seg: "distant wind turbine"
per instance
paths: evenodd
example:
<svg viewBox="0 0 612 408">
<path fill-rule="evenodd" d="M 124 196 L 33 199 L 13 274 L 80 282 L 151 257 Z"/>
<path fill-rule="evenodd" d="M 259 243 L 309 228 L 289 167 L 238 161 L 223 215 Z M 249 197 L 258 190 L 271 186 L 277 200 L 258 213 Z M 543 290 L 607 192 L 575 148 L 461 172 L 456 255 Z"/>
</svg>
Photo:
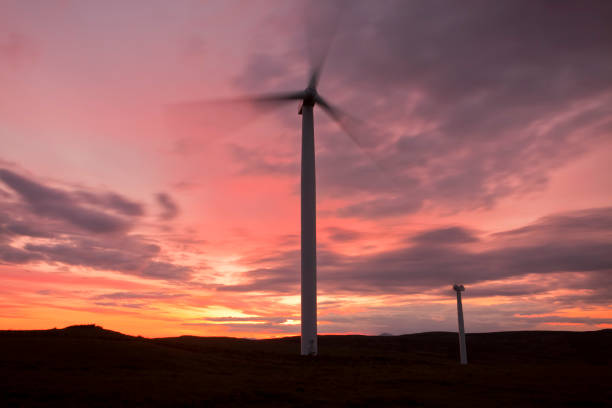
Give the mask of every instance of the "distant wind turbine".
<svg viewBox="0 0 612 408">
<path fill-rule="evenodd" d="M 459 331 L 460 355 L 460 363 L 464 365 L 467 364 L 467 356 L 465 336 L 464 326 L 463 311 L 462 307 L 461 294 L 465 289 L 463 285 L 454 284 L 453 289 L 456 291 L 457 297 L 458 327 Z"/>
<path fill-rule="evenodd" d="M 373 160 L 357 138 L 349 129 L 349 125 L 354 119 L 329 103 L 318 93 L 317 89 L 323 64 L 329 48 L 330 39 L 323 54 L 316 63 L 312 64 L 309 81 L 305 89 L 296 91 L 261 95 L 253 97 L 247 97 L 227 102 L 246 102 L 256 104 L 264 107 L 286 102 L 297 101 L 301 103 L 298 112 L 302 117 L 301 174 L 301 355 L 317 355 L 318 351 L 317 334 L 317 271 L 316 248 L 316 196 L 315 163 L 314 128 L 313 108 L 317 104 L 333 118 L 342 128 L 356 145 L 362 149 Z M 214 105 L 212 101 L 195 101 L 176 105 L 191 108 L 199 108 Z"/>
</svg>

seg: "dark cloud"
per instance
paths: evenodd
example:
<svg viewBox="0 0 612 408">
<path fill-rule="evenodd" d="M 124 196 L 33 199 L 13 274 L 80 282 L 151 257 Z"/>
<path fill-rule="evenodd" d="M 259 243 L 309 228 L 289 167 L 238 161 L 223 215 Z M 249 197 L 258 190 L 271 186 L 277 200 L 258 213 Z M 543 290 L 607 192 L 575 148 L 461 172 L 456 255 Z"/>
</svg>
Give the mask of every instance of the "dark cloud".
<svg viewBox="0 0 612 408">
<path fill-rule="evenodd" d="M 605 270 L 603 271 L 596 271 L 582 276 L 578 279 L 569 280 L 565 280 L 558 285 L 560 287 L 566 287 L 572 290 L 572 295 L 560 297 L 554 300 L 557 304 L 571 307 L 578 302 L 583 302 L 592 305 L 600 305 L 608 308 L 612 300 L 612 270 Z"/>
<path fill-rule="evenodd" d="M 191 276 L 191 272 L 190 268 L 165 262 L 150 262 L 141 272 L 143 277 L 158 279 L 181 280 L 189 280 Z"/>
<path fill-rule="evenodd" d="M 179 213 L 179 207 L 169 194 L 163 193 L 157 193 L 156 198 L 158 203 L 162 208 L 162 213 L 160 214 L 160 218 L 165 220 L 169 220 L 175 218 Z"/>
<path fill-rule="evenodd" d="M 34 253 L 7 245 L 0 244 L 0 260 L 7 263 L 18 264 L 26 263 L 34 261 L 42 260 L 43 258 L 40 254 Z"/>
<path fill-rule="evenodd" d="M 317 110 L 317 126 L 319 193 L 322 197 L 340 195 L 355 197 L 338 215 L 350 217 L 389 217 L 418 211 L 424 202 L 453 211 L 492 207 L 502 197 L 541 190 L 546 187 L 551 171 L 569 163 L 591 149 L 612 130 L 612 37 L 612 5 L 605 1 L 592 1 L 586 6 L 565 0 L 552 4 L 544 0 L 526 0 L 495 2 L 475 0 L 459 3 L 453 1 L 407 2 L 401 0 L 374 3 L 365 1 L 350 2 L 330 51 L 321 82 L 322 94 L 353 115 L 375 125 L 374 129 L 358 124 L 349 128 L 365 149 L 359 149 Z M 282 72 L 278 64 L 293 65 L 306 62 L 305 55 L 271 56 L 262 64 L 261 50 L 256 49 L 242 82 L 246 92 L 260 78 L 278 77 L 277 83 L 297 79 L 293 71 Z M 309 33 L 326 32 L 333 12 L 320 7 L 306 25 Z M 394 182 L 386 183 L 368 156 L 375 158 Z M 280 153 L 273 163 L 293 162 L 294 152 Z M 286 48 L 303 49 L 302 36 L 295 35 Z M 266 166 L 266 171 L 284 173 L 285 166 Z M 305 71 L 301 82 L 297 81 L 289 88 L 301 88 L 307 83 Z"/>
<path fill-rule="evenodd" d="M 344 217 L 354 217 L 377 218 L 396 216 L 408 213 L 412 213 L 416 212 L 422 208 L 423 201 L 417 197 L 407 196 L 401 197 L 379 198 L 367 200 L 352 204 L 338 210 L 337 215 Z"/>
<path fill-rule="evenodd" d="M 362 235 L 360 232 L 343 228 L 337 227 L 330 227 L 326 230 L 330 239 L 337 242 L 348 242 L 353 241 L 361 237 Z"/>
<path fill-rule="evenodd" d="M 111 270 L 133 273 L 141 269 L 148 260 L 159 253 L 160 248 L 155 245 L 147 244 L 136 238 L 126 237 L 118 242 L 114 240 L 107 242 L 82 238 L 74 238 L 68 242 L 56 244 L 25 244 L 24 249 L 32 253 L 38 254 L 51 262 L 58 262 L 70 265 L 83 266 L 100 269 Z"/>
<path fill-rule="evenodd" d="M 574 234 L 580 233 L 581 236 L 597 234 L 609 234 L 612 229 L 612 207 L 599 208 L 576 211 L 544 217 L 537 222 L 521 228 L 501 232 L 494 235 L 505 238 L 515 238 L 522 239 L 530 236 L 555 235 L 571 233 Z"/>
<path fill-rule="evenodd" d="M 550 291 L 552 287 L 547 287 L 540 284 L 531 282 L 527 284 L 514 283 L 510 284 L 507 283 L 483 287 L 469 287 L 469 297 L 472 298 L 484 297 L 501 296 L 514 297 L 535 295 L 545 293 Z M 450 284 L 449 287 L 445 289 L 443 293 L 450 293 Z"/>
<path fill-rule="evenodd" d="M 123 307 L 139 309 L 143 307 L 145 305 L 138 303 L 128 303 L 108 302 L 94 302 L 94 304 L 98 306 L 111 307 L 118 307 L 125 308 Z"/>
<path fill-rule="evenodd" d="M 121 214 L 129 216 L 139 216 L 144 215 L 144 208 L 140 203 L 134 202 L 116 193 L 108 193 L 98 194 L 85 191 L 79 191 L 74 194 L 87 203 L 107 208 L 115 211 Z"/>
<path fill-rule="evenodd" d="M 6 169 L 0 169 L 0 180 L 17 194 L 0 201 L 0 261 L 15 264 L 34 262 L 56 263 L 102 270 L 114 271 L 154 279 L 188 281 L 191 277 L 191 269 L 158 259 L 162 254 L 159 246 L 144 236 L 127 233 L 133 225 L 145 212 L 142 205 L 114 192 L 99 192 L 82 189 L 74 191 L 55 187 L 49 187 Z M 165 211 L 164 217 L 173 218 L 178 212 L 178 208 L 169 195 L 159 194 L 158 199 Z"/>
<path fill-rule="evenodd" d="M 591 305 L 608 305 L 612 299 L 612 275 L 609 270 L 605 269 L 600 271 L 580 272 L 566 272 L 543 274 L 534 274 L 522 276 L 519 280 L 486 282 L 469 286 L 466 294 L 470 299 L 474 298 L 498 296 L 522 298 L 522 301 L 531 296 L 546 294 L 547 300 L 557 308 L 568 307 L 573 307 L 577 304 L 584 303 Z M 449 285 L 429 292 L 438 295 L 447 295 L 453 293 Z M 560 294 L 554 293 L 559 289 L 573 292 L 569 297 L 566 293 Z"/>
<path fill-rule="evenodd" d="M 526 246 L 513 247 L 477 252 L 471 252 L 458 248 L 448 246 L 430 247 L 417 246 L 383 253 L 372 256 L 349 259 L 342 265 L 338 265 L 327 274 L 324 266 L 321 267 L 321 286 L 325 288 L 325 281 L 329 280 L 331 286 L 353 291 L 400 292 L 408 290 L 424 290 L 457 282 L 468 284 L 520 276 L 533 273 L 544 274 L 567 272 L 592 272 L 612 269 L 611 242 L 585 242 L 574 239 L 568 239 L 563 242 L 543 242 Z"/>
<path fill-rule="evenodd" d="M 460 227 L 450 227 L 446 228 L 443 228 L 431 230 L 416 235 L 413 239 L 416 243 L 423 244 L 435 245 L 438 244 L 442 245 L 445 244 L 456 244 L 477 242 L 478 239 L 471 230 Z"/>
<path fill-rule="evenodd" d="M 41 229 L 27 223 L 16 221 L 18 222 L 11 222 L 7 223 L 4 227 L 6 231 L 12 234 L 33 237 L 45 238 L 49 238 L 53 236 L 51 232 Z"/>
<path fill-rule="evenodd" d="M 612 216 L 609 207 L 556 215 L 543 218 L 530 225 L 531 236 L 513 243 L 498 240 L 494 235 L 486 244 L 486 248 L 479 251 L 465 247 L 465 243 L 476 243 L 473 234 L 469 231 L 453 227 L 432 230 L 421 233 L 416 240 L 406 240 L 407 246 L 370 255 L 352 256 L 343 256 L 327 249 L 318 251 L 318 272 L 320 288 L 323 292 L 336 293 L 348 292 L 367 293 L 410 293 L 427 291 L 450 287 L 453 282 L 468 284 L 482 283 L 533 274 L 541 275 L 583 273 L 591 278 L 566 281 L 555 280 L 556 288 L 564 288 L 583 282 L 581 288 L 595 291 L 593 296 L 605 295 L 596 289 L 612 285 L 612 238 L 609 234 L 584 239 L 582 233 L 587 225 L 597 230 L 600 225 L 592 225 L 590 221 L 594 216 L 607 224 Z M 247 291 L 262 291 L 282 293 L 295 291 L 299 283 L 299 253 L 293 251 L 263 257 L 262 264 L 268 263 L 276 266 L 253 269 L 245 275 L 250 282 L 235 286 L 223 286 L 220 290 Z M 494 295 L 515 295 L 528 294 L 530 290 L 545 292 L 551 288 L 521 285 L 512 288 L 494 287 L 478 289 L 479 296 Z M 567 226 L 566 219 L 571 216 L 575 231 L 565 229 L 565 235 L 540 236 L 534 228 L 554 229 L 559 226 Z M 583 223 L 578 220 L 583 215 Z"/>
<path fill-rule="evenodd" d="M 24 202 L 28 204 L 37 215 L 65 221 L 86 231 L 96 233 L 120 232 L 129 228 L 129 221 L 116 215 L 106 213 L 103 209 L 94 209 L 85 207 L 76 197 L 77 196 L 56 188 L 47 187 L 6 169 L 0 169 L 0 178 L 5 184 L 16 192 Z"/>
<path fill-rule="evenodd" d="M 181 294 L 177 294 L 161 292 L 114 292 L 96 296 L 95 299 L 131 300 L 134 299 L 138 300 L 143 299 L 170 299 L 180 297 L 185 295 Z"/>
<path fill-rule="evenodd" d="M 294 265 L 285 265 L 277 267 L 255 269 L 248 272 L 245 277 L 251 281 L 247 283 L 235 285 L 226 285 L 218 287 L 217 290 L 224 291 L 241 292 L 258 291 L 262 291 L 280 293 L 286 293 L 297 292 L 300 280 L 299 269 Z"/>
<path fill-rule="evenodd" d="M 114 239 L 105 241 L 74 237 L 67 242 L 56 244 L 35 244 L 29 243 L 24 246 L 24 250 L 36 257 L 47 262 L 56 262 L 68 265 L 88 267 L 94 269 L 114 271 L 155 279 L 178 280 L 190 280 L 191 272 L 189 268 L 165 262 L 160 262 L 153 260 L 161 253 L 158 245 L 148 243 L 142 238 L 138 236 L 126 236 L 120 239 Z"/>
<path fill-rule="evenodd" d="M 268 317 L 262 316 L 260 317 L 206 317 L 205 320 L 209 322 L 230 323 L 239 321 L 240 322 L 262 322 L 278 324 L 283 323 L 290 319 L 290 317 L 280 317 L 274 316 Z"/>
<path fill-rule="evenodd" d="M 612 319 L 608 318 L 576 317 L 570 317 L 551 315 L 553 316 L 545 316 L 531 317 L 528 315 L 519 315 L 515 316 L 526 320 L 531 323 L 560 323 L 579 324 L 602 325 L 608 325 L 612 324 Z"/>
</svg>

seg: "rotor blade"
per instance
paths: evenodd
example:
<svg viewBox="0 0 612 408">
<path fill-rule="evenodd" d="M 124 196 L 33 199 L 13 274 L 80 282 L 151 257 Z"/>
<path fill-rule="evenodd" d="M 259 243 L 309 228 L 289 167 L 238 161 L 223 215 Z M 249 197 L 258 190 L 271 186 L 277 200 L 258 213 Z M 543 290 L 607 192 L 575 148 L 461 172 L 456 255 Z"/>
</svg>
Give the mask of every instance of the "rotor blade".
<svg viewBox="0 0 612 408">
<path fill-rule="evenodd" d="M 261 103 L 264 102 L 279 102 L 293 100 L 302 100 L 306 97 L 305 91 L 301 91 L 289 92 L 268 94 L 252 97 L 251 98 L 252 101 Z"/>
<path fill-rule="evenodd" d="M 273 109 L 282 106 L 288 102 L 303 100 L 305 91 L 267 94 L 230 99 L 210 100 L 197 100 L 166 105 L 166 118 L 172 128 L 185 136 L 199 136 L 203 133 L 216 135 L 231 133 L 259 118 Z"/>
<path fill-rule="evenodd" d="M 362 140 L 363 138 L 357 135 L 363 133 L 355 131 L 358 129 L 365 129 L 368 127 L 366 123 L 331 105 L 319 95 L 317 95 L 315 100 L 317 105 L 321 106 L 339 125 L 357 146 L 368 153 L 373 144 L 371 140 L 369 145 L 366 140 Z"/>
<path fill-rule="evenodd" d="M 213 104 L 237 104 L 244 103 L 259 104 L 283 102 L 293 100 L 302 100 L 305 96 L 305 91 L 296 91 L 294 92 L 290 92 L 266 94 L 253 96 L 248 96 L 230 99 L 204 100 L 200 100 L 183 102 L 167 105 L 172 109 L 191 109 L 206 108 Z"/>
<path fill-rule="evenodd" d="M 309 81 L 309 86 L 313 88 L 317 88 L 323 66 L 326 60 L 333 42 L 336 37 L 338 26 L 346 6 L 345 1 L 333 3 L 329 2 L 319 4 L 320 7 L 310 7 L 307 15 L 306 30 L 311 69 Z M 318 15 L 312 14 L 312 10 L 316 10 Z"/>
<path fill-rule="evenodd" d="M 318 94 L 315 100 L 317 105 L 321 106 L 339 125 L 342 129 L 349 137 L 371 161 L 375 165 L 379 171 L 389 179 L 394 179 L 390 172 L 382 162 L 373 155 L 373 149 L 377 146 L 374 139 L 367 140 L 362 135 L 372 128 L 363 121 L 353 117 L 347 113 L 331 105 Z"/>
</svg>

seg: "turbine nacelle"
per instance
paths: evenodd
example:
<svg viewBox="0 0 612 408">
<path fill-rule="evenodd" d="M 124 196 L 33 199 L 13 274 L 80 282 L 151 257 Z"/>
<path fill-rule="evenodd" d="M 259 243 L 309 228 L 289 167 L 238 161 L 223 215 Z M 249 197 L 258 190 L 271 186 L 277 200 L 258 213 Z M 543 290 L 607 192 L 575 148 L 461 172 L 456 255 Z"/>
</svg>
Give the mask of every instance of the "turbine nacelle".
<svg viewBox="0 0 612 408">
<path fill-rule="evenodd" d="M 304 96 L 303 103 L 304 103 L 309 106 L 314 106 L 315 103 L 319 96 L 315 88 L 311 86 L 308 86 L 304 91 Z"/>
<path fill-rule="evenodd" d="M 300 116 L 302 113 L 302 108 L 304 105 L 307 106 L 314 106 L 317 102 L 317 101 L 321 99 L 317 92 L 315 87 L 311 85 L 309 85 L 303 92 L 302 102 L 301 102 L 298 113 Z"/>
</svg>

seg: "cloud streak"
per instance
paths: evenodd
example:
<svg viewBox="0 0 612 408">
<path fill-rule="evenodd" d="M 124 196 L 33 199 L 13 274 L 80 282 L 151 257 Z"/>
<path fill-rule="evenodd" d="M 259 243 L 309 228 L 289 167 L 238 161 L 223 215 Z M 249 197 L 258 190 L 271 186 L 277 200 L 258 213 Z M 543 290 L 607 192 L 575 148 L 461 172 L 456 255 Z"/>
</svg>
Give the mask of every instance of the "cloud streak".
<svg viewBox="0 0 612 408">
<path fill-rule="evenodd" d="M 129 212 L 133 214 L 135 209 L 139 210 L 139 206 L 116 194 L 111 194 L 101 197 L 97 197 L 93 194 L 81 192 L 74 194 L 55 188 L 45 186 L 6 169 L 0 169 L 0 179 L 9 187 L 38 215 L 67 222 L 86 231 L 94 233 L 108 233 L 125 231 L 129 226 L 129 221 L 117 215 L 104 212 L 99 206 L 106 205 L 105 209 L 117 211 L 121 213 Z M 83 197 L 86 203 L 97 205 L 98 208 L 88 208 L 76 197 Z M 142 210 L 136 211 L 139 216 Z"/>
<path fill-rule="evenodd" d="M 455 282 L 473 284 L 519 277 L 532 274 L 553 274 L 579 272 L 596 273 L 609 285 L 612 278 L 609 274 L 612 269 L 612 239 L 606 226 L 612 221 L 612 212 L 610 208 L 599 208 L 547 216 L 523 228 L 495 234 L 485 242 L 487 249 L 477 249 L 481 241 L 467 230 L 457 227 L 428 230 L 406 240 L 408 244 L 400 248 L 367 255 L 347 256 L 328 250 L 320 251 L 319 267 L 320 287 L 326 293 L 415 293 L 448 286 Z M 244 275 L 250 283 L 224 287 L 221 290 L 244 291 L 263 291 L 273 293 L 287 293 L 295 290 L 299 270 L 296 256 L 292 263 L 289 254 L 279 253 L 276 258 L 265 258 L 264 262 L 278 265 L 273 267 L 253 269 Z M 521 230 L 521 238 L 518 242 L 500 241 L 498 237 L 517 234 Z M 597 290 L 600 284 L 594 282 L 588 289 Z M 555 233 L 560 229 L 564 230 L 563 236 Z M 524 289 L 517 289 L 517 293 L 525 294 Z M 507 289 L 505 293 L 510 295 L 513 289 Z M 585 239 L 585 230 L 591 238 Z"/>
<path fill-rule="evenodd" d="M 179 213 L 179 208 L 175 201 L 173 200 L 171 196 L 165 193 L 158 193 L 156 196 L 156 200 L 163 210 L 159 217 L 164 220 L 170 220 L 176 217 Z"/>
<path fill-rule="evenodd" d="M 145 215 L 144 206 L 115 192 L 99 192 L 80 189 L 72 191 L 56 187 L 50 187 L 7 169 L 0 169 L 0 180 L 17 195 L 0 203 L 2 209 L 10 215 L 0 217 L 0 260 L 12 264 L 25 264 L 33 262 L 40 262 L 90 268 L 96 270 L 115 271 L 150 279 L 160 279 L 178 281 L 189 281 L 193 272 L 190 268 L 157 259 L 162 256 L 161 247 L 145 236 L 129 233 L 134 224 Z M 176 216 L 178 208 L 167 194 L 162 196 L 167 219 Z M 14 241 L 23 241 L 24 237 L 29 239 L 19 247 L 10 244 Z"/>
</svg>

